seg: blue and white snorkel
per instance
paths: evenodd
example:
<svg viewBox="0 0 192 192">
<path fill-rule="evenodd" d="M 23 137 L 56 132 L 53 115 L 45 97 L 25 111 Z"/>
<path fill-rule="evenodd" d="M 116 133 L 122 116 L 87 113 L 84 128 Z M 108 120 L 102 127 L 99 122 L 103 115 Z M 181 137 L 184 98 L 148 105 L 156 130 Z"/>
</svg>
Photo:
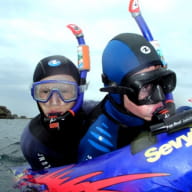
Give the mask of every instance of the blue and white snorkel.
<svg viewBox="0 0 192 192">
<path fill-rule="evenodd" d="M 166 63 L 161 50 L 160 47 L 159 43 L 155 40 L 154 39 L 147 24 L 146 23 L 141 13 L 139 4 L 139 0 L 130 0 L 128 9 L 131 14 L 137 23 L 142 33 L 146 40 L 150 42 L 153 45 L 161 59 L 162 63 L 163 63 L 165 68 L 167 67 L 167 63 Z M 173 97 L 172 93 L 168 93 L 165 95 L 166 99 L 165 103 L 168 105 L 169 105 L 169 110 L 166 116 L 166 114 L 165 113 L 164 117 L 168 117 L 169 115 L 169 113 L 174 113 L 175 109 L 175 106 Z"/>
<path fill-rule="evenodd" d="M 159 43 L 158 44 L 157 40 L 154 40 L 154 39 L 147 24 L 146 23 L 142 15 L 140 10 L 139 1 L 137 0 L 130 0 L 129 7 L 129 11 L 137 23 L 142 33 L 146 40 L 147 40 L 153 45 L 161 59 L 161 60 L 165 67 L 167 67 L 167 63 L 166 63 L 161 51 Z"/>
<path fill-rule="evenodd" d="M 86 79 L 87 73 L 90 69 L 90 63 L 89 48 L 85 43 L 84 36 L 82 31 L 77 25 L 73 24 L 66 25 L 72 32 L 76 37 L 79 45 L 77 48 L 78 58 L 78 68 L 80 72 L 80 86 L 81 88 L 80 93 L 77 100 L 75 105 L 71 108 L 69 112 L 74 115 L 79 110 L 82 105 L 84 96 L 84 91 L 86 88 Z"/>
</svg>

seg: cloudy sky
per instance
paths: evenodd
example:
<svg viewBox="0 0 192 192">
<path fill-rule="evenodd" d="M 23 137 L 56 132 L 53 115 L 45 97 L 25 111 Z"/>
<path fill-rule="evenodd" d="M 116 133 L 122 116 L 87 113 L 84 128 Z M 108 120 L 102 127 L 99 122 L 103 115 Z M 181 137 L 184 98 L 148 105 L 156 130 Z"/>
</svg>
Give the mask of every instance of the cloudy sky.
<svg viewBox="0 0 192 192">
<path fill-rule="evenodd" d="M 73 23 L 81 27 L 83 30 L 86 42 L 90 46 L 91 66 L 91 70 L 88 74 L 89 89 L 85 94 L 85 99 L 101 99 L 104 95 L 98 92 L 102 84 L 100 80 L 101 72 L 101 57 L 103 49 L 109 40 L 114 36 L 123 32 L 130 32 L 141 33 L 137 25 L 128 10 L 128 6 L 129 0 L 31 0 L 0 0 L 0 86 L 1 90 L 0 97 L 0 105 L 6 106 L 13 114 L 24 115 L 31 117 L 37 114 L 37 107 L 30 95 L 30 87 L 32 80 L 33 71 L 38 61 L 44 57 L 56 54 L 61 54 L 70 58 L 73 62 L 77 63 L 77 51 L 76 53 L 77 44 L 76 39 L 66 25 Z M 192 97 L 191 75 L 192 63 L 192 25 L 191 20 L 192 14 L 191 10 L 192 4 L 192 0 L 140 0 L 141 11 L 155 39 L 160 43 L 163 54 L 170 68 L 174 69 L 177 73 L 178 85 L 174 93 L 175 100 L 178 105 L 190 105 L 187 99 Z"/>
</svg>

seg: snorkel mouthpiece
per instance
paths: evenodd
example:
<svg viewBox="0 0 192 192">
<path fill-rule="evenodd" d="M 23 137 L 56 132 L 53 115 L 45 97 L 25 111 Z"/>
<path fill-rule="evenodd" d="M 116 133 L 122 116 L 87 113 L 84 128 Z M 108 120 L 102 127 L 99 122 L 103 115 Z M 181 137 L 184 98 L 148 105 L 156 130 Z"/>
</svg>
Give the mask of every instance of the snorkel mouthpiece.
<svg viewBox="0 0 192 192">
<path fill-rule="evenodd" d="M 60 128 L 59 121 L 58 117 L 62 114 L 58 113 L 51 113 L 48 115 L 49 127 L 51 129 L 58 129 L 59 131 Z"/>
<path fill-rule="evenodd" d="M 59 125 L 62 125 L 60 124 L 66 120 L 66 118 L 70 117 L 74 117 L 75 116 L 75 112 L 71 110 L 69 110 L 63 114 L 59 113 L 50 113 L 49 112 L 48 117 L 44 117 L 44 122 L 47 123 L 48 123 L 50 129 L 55 129 L 60 130 L 60 127 L 63 127 Z"/>
</svg>

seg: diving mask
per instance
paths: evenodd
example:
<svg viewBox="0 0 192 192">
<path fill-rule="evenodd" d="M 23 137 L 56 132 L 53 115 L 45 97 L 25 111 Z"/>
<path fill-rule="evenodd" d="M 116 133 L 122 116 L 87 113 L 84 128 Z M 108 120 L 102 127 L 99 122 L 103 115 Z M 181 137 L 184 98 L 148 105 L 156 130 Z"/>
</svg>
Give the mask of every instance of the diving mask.
<svg viewBox="0 0 192 192">
<path fill-rule="evenodd" d="M 176 85 L 176 75 L 173 71 L 165 69 L 166 68 L 159 68 L 159 69 L 151 71 L 141 73 L 137 73 L 130 76 L 125 76 L 123 80 L 122 81 L 121 85 L 115 85 L 113 82 L 112 86 L 106 87 L 101 89 L 101 91 L 105 91 L 116 94 L 126 94 L 131 101 L 138 105 L 156 104 L 157 103 L 165 100 L 165 94 L 169 93 L 173 91 Z"/>
<path fill-rule="evenodd" d="M 51 97 L 54 93 L 57 93 L 61 99 L 63 101 L 67 103 L 75 101 L 77 99 L 79 92 L 79 87 L 77 83 L 76 82 L 61 80 L 42 80 L 44 81 L 39 81 L 32 84 L 31 93 L 32 96 L 34 100 L 38 101 L 36 102 L 41 102 L 45 103 L 48 102 Z"/>
</svg>

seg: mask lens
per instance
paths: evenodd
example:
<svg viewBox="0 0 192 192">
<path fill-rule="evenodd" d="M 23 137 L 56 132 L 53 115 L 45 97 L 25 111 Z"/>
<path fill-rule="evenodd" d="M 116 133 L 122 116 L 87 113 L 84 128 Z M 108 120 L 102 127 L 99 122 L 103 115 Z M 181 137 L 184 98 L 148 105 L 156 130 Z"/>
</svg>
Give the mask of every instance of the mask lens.
<svg viewBox="0 0 192 192">
<path fill-rule="evenodd" d="M 151 84 L 147 84 L 142 87 L 139 92 L 138 96 L 138 100 L 143 100 L 150 96 L 152 92 L 152 90 L 153 84 L 149 83 Z"/>
<path fill-rule="evenodd" d="M 150 104 L 154 104 L 158 102 L 163 100 L 165 96 L 164 95 L 173 91 L 176 85 L 176 76 L 174 72 L 163 68 L 159 68 L 159 69 L 151 71 L 140 73 L 134 74 L 130 76 L 124 78 L 121 85 L 126 88 L 123 89 L 125 90 L 127 95 L 130 99 L 133 102 L 138 105 Z"/>
<path fill-rule="evenodd" d="M 145 86 L 145 89 L 143 86 L 139 94 L 140 98 L 139 96 L 138 103 L 140 105 L 151 104 L 155 104 L 157 103 L 165 100 L 165 95 L 163 91 L 161 86 L 157 84 L 158 85 L 154 84 L 149 84 Z"/>
<path fill-rule="evenodd" d="M 169 74 L 163 77 L 159 80 L 159 84 L 160 84 L 162 88 L 165 93 L 169 93 L 173 91 L 175 89 L 176 85 L 176 77 L 174 73 L 170 74 Z"/>
<path fill-rule="evenodd" d="M 77 87 L 72 84 L 62 84 L 58 85 L 58 88 L 57 88 L 60 93 L 61 97 L 62 95 L 63 100 L 68 101 L 73 100 L 77 98 Z"/>
<path fill-rule="evenodd" d="M 51 89 L 47 86 L 42 84 L 41 86 L 40 84 L 34 87 L 34 95 L 36 100 L 42 101 L 46 101 L 49 97 L 51 93 Z"/>
<path fill-rule="evenodd" d="M 47 102 L 51 97 L 53 93 L 57 93 L 64 102 L 71 102 L 77 99 L 78 91 L 78 85 L 74 82 L 66 81 L 52 80 L 48 80 L 46 81 L 42 81 L 34 83 L 32 89 L 31 88 L 33 98 L 37 101 L 42 102 Z"/>
</svg>

